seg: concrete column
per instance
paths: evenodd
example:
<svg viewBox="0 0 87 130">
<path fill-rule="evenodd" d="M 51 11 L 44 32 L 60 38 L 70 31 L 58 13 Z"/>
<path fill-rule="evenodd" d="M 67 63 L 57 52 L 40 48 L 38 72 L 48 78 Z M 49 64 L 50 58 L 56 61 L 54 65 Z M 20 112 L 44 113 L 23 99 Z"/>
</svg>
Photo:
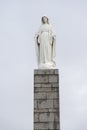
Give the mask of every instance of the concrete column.
<svg viewBox="0 0 87 130">
<path fill-rule="evenodd" d="M 34 130 L 60 130 L 60 120 L 59 103 L 59 78 L 58 69 L 51 69 L 47 70 L 34 70 Z"/>
</svg>

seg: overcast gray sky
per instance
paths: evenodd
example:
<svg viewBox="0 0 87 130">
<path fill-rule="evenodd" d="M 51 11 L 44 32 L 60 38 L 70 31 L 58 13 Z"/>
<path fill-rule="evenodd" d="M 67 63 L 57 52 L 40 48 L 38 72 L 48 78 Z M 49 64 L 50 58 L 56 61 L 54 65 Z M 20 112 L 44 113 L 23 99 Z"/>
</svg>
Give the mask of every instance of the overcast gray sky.
<svg viewBox="0 0 87 130">
<path fill-rule="evenodd" d="M 56 58 L 57 64 L 57 68 L 59 69 L 60 79 L 60 98 L 61 130 L 87 130 L 87 0 L 0 0 L 0 130 L 33 130 L 33 73 L 35 68 L 37 68 L 36 60 L 35 49 L 34 35 L 41 23 L 40 19 L 44 15 L 48 15 L 50 22 L 53 26 L 55 30 L 57 39 L 56 46 L 56 50 L 57 54 Z"/>
</svg>

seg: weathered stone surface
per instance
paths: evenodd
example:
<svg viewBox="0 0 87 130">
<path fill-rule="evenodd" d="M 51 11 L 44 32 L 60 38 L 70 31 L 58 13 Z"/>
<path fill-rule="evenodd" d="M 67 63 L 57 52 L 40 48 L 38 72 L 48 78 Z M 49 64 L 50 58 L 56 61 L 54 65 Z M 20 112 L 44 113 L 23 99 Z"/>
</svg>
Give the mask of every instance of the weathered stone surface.
<svg viewBox="0 0 87 130">
<path fill-rule="evenodd" d="M 34 130 L 60 130 L 60 124 L 59 107 L 59 76 L 58 71 L 57 69 L 54 69 L 50 70 L 35 70 L 34 73 Z"/>
<path fill-rule="evenodd" d="M 59 92 L 58 87 L 42 87 L 38 88 L 40 87 L 35 87 L 34 89 L 35 93 L 38 92 L 46 92 L 44 93 L 53 92 L 58 92 L 58 90 Z"/>
<path fill-rule="evenodd" d="M 60 127 L 59 122 L 49 122 L 49 129 L 52 130 L 60 130 Z"/>
<path fill-rule="evenodd" d="M 48 80 L 48 76 L 44 75 L 38 76 L 37 74 L 34 79 L 34 82 L 37 83 L 48 83 L 49 79 Z"/>
<path fill-rule="evenodd" d="M 58 99 L 58 92 L 50 92 L 48 93 L 47 94 L 47 99 Z"/>
<path fill-rule="evenodd" d="M 60 130 L 60 126 L 58 122 L 47 122 L 49 123 L 43 122 L 42 123 L 40 122 L 38 123 L 34 123 L 34 129 L 37 130 Z"/>
<path fill-rule="evenodd" d="M 42 92 L 38 92 L 34 94 L 34 98 L 37 99 L 47 99 L 47 95 L 44 91 L 44 93 Z"/>
<path fill-rule="evenodd" d="M 52 88 L 59 88 L 59 82 L 58 84 L 59 80 L 57 83 L 53 83 L 52 86 Z"/>
<path fill-rule="evenodd" d="M 44 130 L 48 129 L 48 123 L 42 123 L 38 122 L 40 123 L 34 123 L 34 129 L 37 130 Z"/>
<path fill-rule="evenodd" d="M 39 113 L 34 113 L 34 122 L 39 122 Z"/>
<path fill-rule="evenodd" d="M 34 75 L 38 74 L 38 70 L 36 68 L 34 71 Z"/>
<path fill-rule="evenodd" d="M 58 81 L 58 76 L 56 75 L 49 75 L 49 83 L 57 83 Z"/>
<path fill-rule="evenodd" d="M 53 122 L 54 120 L 54 113 L 47 112 L 49 113 L 40 113 L 39 116 L 39 121 L 42 122 Z"/>
<path fill-rule="evenodd" d="M 57 122 L 61 121 L 60 120 L 59 116 L 59 112 L 55 112 L 54 115 L 54 120 Z"/>
<path fill-rule="evenodd" d="M 34 84 L 34 90 L 36 87 L 41 88 L 41 84 L 37 83 L 39 84 Z"/>
<path fill-rule="evenodd" d="M 45 113 L 50 112 L 54 112 L 54 113 L 58 112 L 59 114 L 59 112 L 58 108 L 49 108 L 51 109 L 47 108 L 40 108 L 42 109 L 38 108 L 40 109 L 34 109 L 34 112 L 39 113 L 45 112 L 43 113 L 47 112 Z"/>
<path fill-rule="evenodd" d="M 51 92 L 55 92 L 54 91 L 58 93 L 59 95 L 59 91 L 58 87 L 51 87 Z"/>
<path fill-rule="evenodd" d="M 41 85 L 42 88 L 47 87 L 45 88 L 50 87 L 53 85 L 49 83 L 46 84 L 41 84 Z"/>
<path fill-rule="evenodd" d="M 53 108 L 53 100 L 38 100 L 38 108 Z"/>
<path fill-rule="evenodd" d="M 34 100 L 34 108 L 38 109 L 37 108 L 37 104 L 38 106 L 37 101 L 38 100 Z"/>
<path fill-rule="evenodd" d="M 37 92 L 34 94 L 34 98 L 37 99 L 58 99 L 58 92 L 53 92 L 49 91 L 51 92 L 46 93 L 48 92 Z"/>
<path fill-rule="evenodd" d="M 59 110 L 59 98 L 58 100 L 54 100 L 53 102 L 53 106 L 54 108 L 58 108 Z"/>
<path fill-rule="evenodd" d="M 58 69 L 55 69 L 55 74 L 58 74 Z"/>
<path fill-rule="evenodd" d="M 42 70 L 38 69 L 40 70 L 36 69 L 34 71 L 35 76 L 36 75 L 41 75 L 46 74 L 44 75 L 50 74 L 48 75 L 53 74 L 58 74 L 58 69 L 45 69 L 47 70 L 43 69 L 45 70 L 40 69 Z"/>
</svg>

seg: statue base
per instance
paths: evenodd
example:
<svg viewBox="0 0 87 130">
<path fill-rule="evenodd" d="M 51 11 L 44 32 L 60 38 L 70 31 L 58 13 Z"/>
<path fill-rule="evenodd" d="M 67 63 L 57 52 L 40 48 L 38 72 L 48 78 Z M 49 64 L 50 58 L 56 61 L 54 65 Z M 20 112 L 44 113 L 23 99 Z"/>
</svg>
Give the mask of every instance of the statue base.
<svg viewBox="0 0 87 130">
<path fill-rule="evenodd" d="M 59 103 L 59 78 L 58 69 L 51 69 L 41 70 L 38 69 L 34 70 L 34 130 L 60 130 L 60 120 Z"/>
<path fill-rule="evenodd" d="M 53 63 L 43 63 L 45 64 L 41 63 L 39 66 L 39 69 L 56 69 L 56 64 L 52 62 Z"/>
</svg>

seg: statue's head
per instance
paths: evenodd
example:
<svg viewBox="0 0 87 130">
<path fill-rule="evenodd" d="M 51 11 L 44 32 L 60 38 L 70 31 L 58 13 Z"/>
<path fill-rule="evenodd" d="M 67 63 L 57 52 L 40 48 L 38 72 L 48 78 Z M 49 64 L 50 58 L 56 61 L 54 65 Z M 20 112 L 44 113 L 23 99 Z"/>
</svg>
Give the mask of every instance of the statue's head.
<svg viewBox="0 0 87 130">
<path fill-rule="evenodd" d="M 41 19 L 42 23 L 45 24 L 45 23 L 49 24 L 49 20 L 47 16 L 43 16 Z"/>
</svg>

